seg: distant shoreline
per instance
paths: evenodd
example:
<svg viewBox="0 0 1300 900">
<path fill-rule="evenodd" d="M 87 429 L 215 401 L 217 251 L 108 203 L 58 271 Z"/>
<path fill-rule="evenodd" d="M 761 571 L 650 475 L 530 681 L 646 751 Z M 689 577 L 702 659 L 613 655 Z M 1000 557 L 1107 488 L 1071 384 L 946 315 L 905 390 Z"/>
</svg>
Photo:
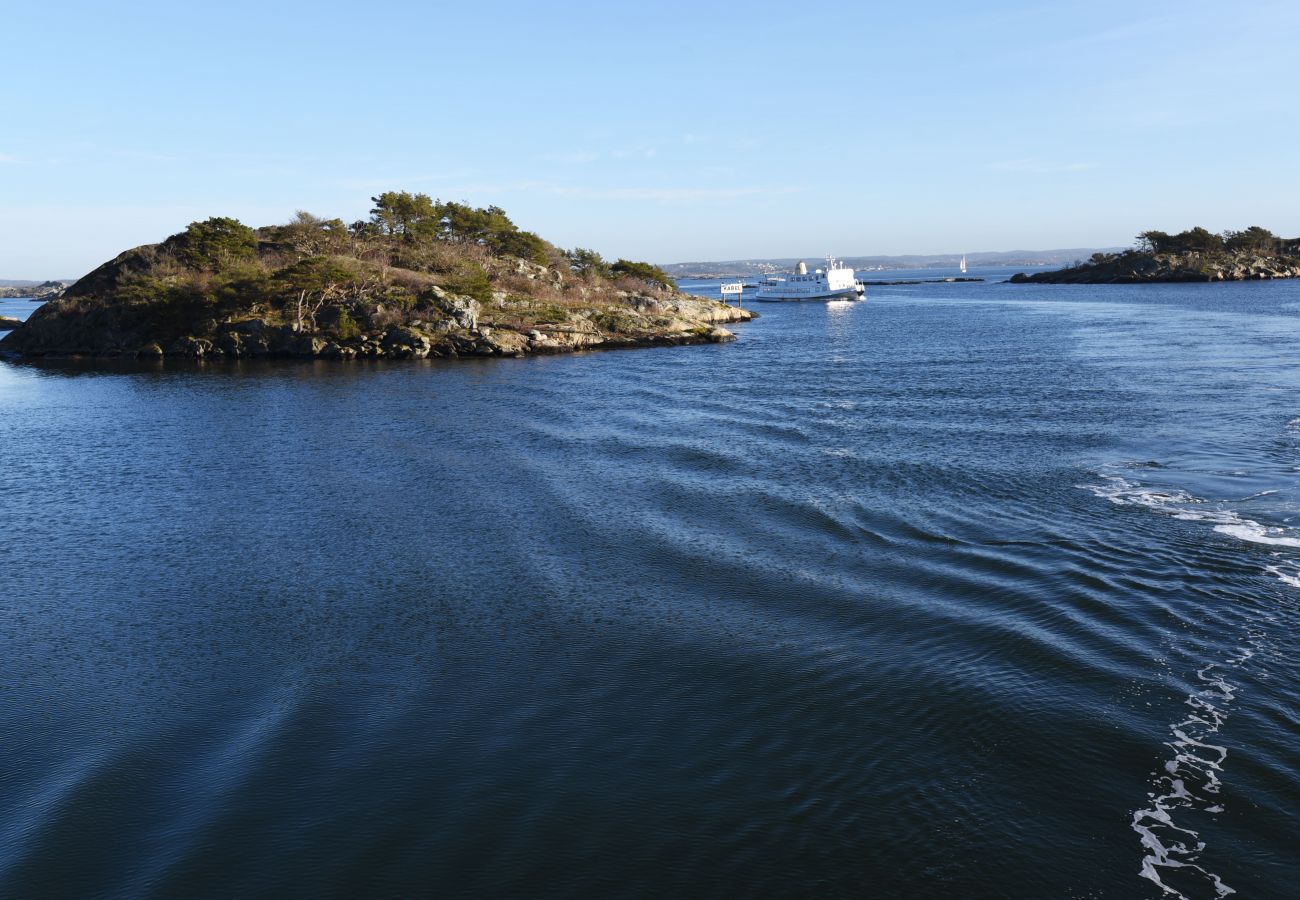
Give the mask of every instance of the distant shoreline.
<svg viewBox="0 0 1300 900">
<path fill-rule="evenodd" d="M 1018 273 L 1007 280 L 1014 284 L 1119 284 L 1254 281 L 1300 278 L 1300 258 L 1269 256 L 1247 253 L 1208 253 L 1156 254 L 1133 251 L 1125 254 L 1118 254 L 1063 269 L 1032 274 Z"/>
<path fill-rule="evenodd" d="M 45 301 L 58 296 L 70 286 L 72 282 L 59 280 L 50 280 L 43 282 L 36 282 L 17 284 L 0 285 L 0 299 L 25 299 L 35 301 Z"/>
<path fill-rule="evenodd" d="M 968 251 L 938 254 L 852 255 L 840 256 L 840 261 L 860 272 L 899 270 L 958 269 L 962 256 L 966 257 L 968 267 L 1031 268 L 1068 265 L 1077 260 L 1086 259 L 1097 253 L 1120 252 L 1122 247 L 1091 247 L 1042 250 Z M 757 257 L 723 260 L 698 260 L 665 264 L 660 267 L 675 279 L 703 279 L 737 277 L 754 277 L 791 270 L 800 260 L 811 261 L 815 256 L 801 257 Z"/>
</svg>

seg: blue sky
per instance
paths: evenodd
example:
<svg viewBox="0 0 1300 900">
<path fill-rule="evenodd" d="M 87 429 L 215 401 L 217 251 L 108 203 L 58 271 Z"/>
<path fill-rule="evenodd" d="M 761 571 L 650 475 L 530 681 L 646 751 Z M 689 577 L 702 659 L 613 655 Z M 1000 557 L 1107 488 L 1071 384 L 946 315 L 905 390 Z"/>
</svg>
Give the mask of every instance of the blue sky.
<svg viewBox="0 0 1300 900">
<path fill-rule="evenodd" d="M 77 276 L 125 247 L 160 239 L 200 217 L 232 214 L 253 225 L 285 221 L 298 207 L 351 220 L 365 216 L 371 194 L 392 187 L 505 208 L 518 223 L 560 244 L 660 262 L 766 256 L 967 251 L 1125 244 L 1143 228 L 1263 226 L 1300 236 L 1300 4 L 1289 2 L 950 2 L 656 3 L 391 2 L 368 7 L 354 2 L 82 3 L 35 4 L 4 0 L 4 73 L 0 87 L 0 277 Z"/>
</svg>

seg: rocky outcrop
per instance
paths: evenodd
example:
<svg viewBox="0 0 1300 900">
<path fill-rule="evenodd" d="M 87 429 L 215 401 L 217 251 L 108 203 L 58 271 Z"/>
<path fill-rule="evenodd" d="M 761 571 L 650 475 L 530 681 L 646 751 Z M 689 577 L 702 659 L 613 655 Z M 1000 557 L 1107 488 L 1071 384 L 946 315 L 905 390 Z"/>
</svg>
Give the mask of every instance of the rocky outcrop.
<svg viewBox="0 0 1300 900">
<path fill-rule="evenodd" d="M 392 328 L 381 337 L 380 344 L 388 358 L 426 358 L 429 354 L 433 345 L 427 336 L 413 327 Z"/>
<path fill-rule="evenodd" d="M 0 331 L 5 331 L 14 329 L 22 325 L 22 320 L 16 318 L 4 316 L 0 316 Z"/>
<path fill-rule="evenodd" d="M 74 297 L 47 303 L 0 343 L 0 350 L 28 356 L 174 357 L 205 360 L 280 357 L 344 360 L 373 358 L 410 359 L 505 356 L 510 357 L 626 347 L 726 342 L 735 336 L 722 325 L 752 320 L 757 314 L 711 300 L 670 292 L 621 295 L 616 304 L 558 306 L 499 295 L 489 305 L 437 288 L 423 318 L 387 327 L 371 327 L 343 337 L 338 326 L 345 318 L 339 313 L 320 316 L 315 331 L 302 331 L 258 317 L 204 322 L 202 333 L 163 337 L 160 323 L 134 317 L 132 307 L 97 306 L 87 309 Z"/>
<path fill-rule="evenodd" d="M 1013 284 L 1128 284 L 1153 282 L 1198 282 L 1264 280 L 1300 277 L 1300 258 L 1269 256 L 1250 253 L 1199 253 L 1195 252 L 1160 254 L 1131 251 L 1117 254 L 1097 254 L 1087 262 L 1059 270 L 1032 274 L 1018 273 L 1009 280 Z"/>
<path fill-rule="evenodd" d="M 479 305 L 473 298 L 452 294 L 440 287 L 432 287 L 429 292 L 432 296 L 434 308 L 443 313 L 448 328 L 457 328 L 472 331 L 478 327 Z M 520 265 L 526 265 L 525 261 L 519 260 Z"/>
</svg>

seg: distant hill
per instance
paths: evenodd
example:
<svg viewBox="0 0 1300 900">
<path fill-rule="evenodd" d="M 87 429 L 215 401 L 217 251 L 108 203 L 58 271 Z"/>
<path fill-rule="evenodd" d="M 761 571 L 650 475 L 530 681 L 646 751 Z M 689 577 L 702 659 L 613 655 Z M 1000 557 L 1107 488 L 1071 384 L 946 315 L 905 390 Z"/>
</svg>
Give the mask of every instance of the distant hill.
<svg viewBox="0 0 1300 900">
<path fill-rule="evenodd" d="M 815 257 L 791 257 L 787 258 L 759 258 L 740 260 L 687 262 L 664 265 L 663 269 L 674 278 L 709 277 L 733 275 L 746 276 L 789 270 L 802 259 L 811 264 L 819 260 Z M 1097 252 L 1115 252 L 1124 248 L 1068 248 L 1064 249 L 1029 251 L 1021 250 L 966 253 L 968 266 L 1034 266 L 1067 265 L 1090 257 Z M 949 268 L 957 268 L 963 253 L 927 255 L 861 256 L 842 258 L 846 264 L 858 270 Z"/>
</svg>

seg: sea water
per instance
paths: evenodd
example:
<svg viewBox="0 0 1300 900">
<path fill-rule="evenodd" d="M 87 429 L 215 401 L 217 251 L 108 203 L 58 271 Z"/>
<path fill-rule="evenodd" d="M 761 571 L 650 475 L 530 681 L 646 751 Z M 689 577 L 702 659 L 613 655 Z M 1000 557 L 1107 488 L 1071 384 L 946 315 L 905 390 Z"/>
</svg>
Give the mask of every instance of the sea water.
<svg viewBox="0 0 1300 900">
<path fill-rule="evenodd" d="M 765 304 L 732 344 L 505 360 L 378 362 L 0 362 L 0 893 L 5 896 L 618 897 L 1292 897 L 1300 871 L 1300 283 L 1081 287 L 999 284 L 1004 271 L 972 270 L 990 282 L 872 287 L 863 303 Z"/>
</svg>

